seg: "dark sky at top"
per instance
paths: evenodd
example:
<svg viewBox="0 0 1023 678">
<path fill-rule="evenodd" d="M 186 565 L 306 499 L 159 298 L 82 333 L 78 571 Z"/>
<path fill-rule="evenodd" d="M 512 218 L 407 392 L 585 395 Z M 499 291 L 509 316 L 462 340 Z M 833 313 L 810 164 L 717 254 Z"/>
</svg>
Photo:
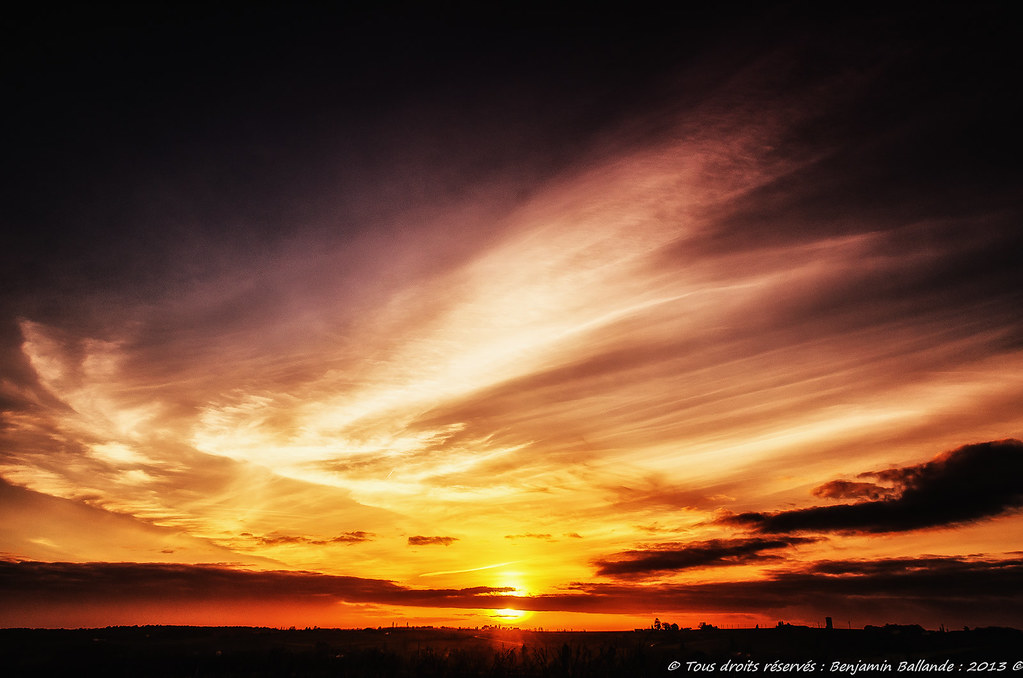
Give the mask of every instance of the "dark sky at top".
<svg viewBox="0 0 1023 678">
<path fill-rule="evenodd" d="M 601 129 L 672 99 L 694 102 L 745 62 L 782 45 L 804 57 L 779 86 L 797 89 L 816 79 L 883 63 L 888 70 L 842 116 L 830 116 L 791 141 L 795 145 L 884 136 L 884 150 L 866 145 L 835 161 L 871 167 L 856 174 L 846 198 L 859 204 L 900 202 L 907 209 L 968 210 L 976 200 L 995 208 L 1015 208 L 1015 52 L 1010 45 L 1011 24 L 994 3 L 820 10 L 786 3 L 745 11 L 734 5 L 670 10 L 595 13 L 579 9 L 493 11 L 448 5 L 397 10 L 272 8 L 225 5 L 198 7 L 148 3 L 144 6 L 23 9 L 4 28 L 5 244 L 4 287 L 118 284 L 169 275 L 166 251 L 226 240 L 241 250 L 270 246 L 297 224 L 316 219 L 326 198 L 333 209 L 381 218 L 391 207 L 454 190 L 467 174 L 481 178 L 508 166 L 527 167 L 524 190 L 583 149 Z M 636 137 L 657 131 L 639 126 Z M 803 209 L 837 209 L 812 203 Z"/>
</svg>

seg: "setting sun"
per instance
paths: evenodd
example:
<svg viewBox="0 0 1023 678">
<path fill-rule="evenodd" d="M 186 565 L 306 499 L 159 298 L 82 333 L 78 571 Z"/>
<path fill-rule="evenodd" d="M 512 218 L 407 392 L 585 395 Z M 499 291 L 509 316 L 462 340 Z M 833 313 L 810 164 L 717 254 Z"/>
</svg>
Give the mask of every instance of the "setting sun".
<svg viewBox="0 0 1023 678">
<path fill-rule="evenodd" d="M 523 621 L 529 617 L 528 613 L 523 611 L 507 608 L 494 610 L 491 616 L 498 621 L 508 623 Z"/>
</svg>

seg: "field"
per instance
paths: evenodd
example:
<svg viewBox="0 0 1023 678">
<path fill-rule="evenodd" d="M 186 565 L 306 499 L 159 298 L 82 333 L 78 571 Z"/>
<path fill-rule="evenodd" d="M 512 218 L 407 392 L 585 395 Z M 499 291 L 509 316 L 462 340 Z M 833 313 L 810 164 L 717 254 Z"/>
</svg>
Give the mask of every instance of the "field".
<svg viewBox="0 0 1023 678">
<path fill-rule="evenodd" d="M 1023 632 L 997 628 L 938 632 L 912 627 L 870 627 L 856 630 L 795 627 L 763 629 L 724 629 L 612 632 L 541 632 L 510 629 L 389 628 L 354 630 L 324 629 L 286 630 L 239 627 L 162 627 L 155 626 L 68 630 L 0 629 L 0 667 L 6 676 L 366 676 L 393 677 L 416 676 L 657 676 L 723 673 L 725 669 L 750 674 L 784 675 L 808 670 L 831 675 L 863 675 L 899 672 L 900 661 L 925 672 L 948 661 L 955 672 L 986 669 L 1009 675 L 1023 675 L 1012 666 L 1023 657 Z"/>
</svg>

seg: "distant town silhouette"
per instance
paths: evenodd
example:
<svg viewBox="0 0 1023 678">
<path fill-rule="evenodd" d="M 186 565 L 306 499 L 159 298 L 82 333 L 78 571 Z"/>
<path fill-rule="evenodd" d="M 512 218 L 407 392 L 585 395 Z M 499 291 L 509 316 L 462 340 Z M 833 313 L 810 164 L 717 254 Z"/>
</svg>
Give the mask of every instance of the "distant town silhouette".
<svg viewBox="0 0 1023 678">
<path fill-rule="evenodd" d="M 876 675 L 901 669 L 919 671 L 1011 666 L 1020 659 L 1023 631 L 1001 627 L 927 630 L 918 625 L 890 624 L 843 630 L 826 622 L 818 628 L 781 622 L 770 628 L 722 629 L 706 622 L 693 630 L 656 619 L 650 628 L 627 631 L 538 631 L 507 627 L 454 628 L 421 626 L 397 626 L 359 629 L 145 626 L 66 630 L 42 629 L 0 629 L 0 650 L 6 676 L 76 675 L 113 676 L 458 676 L 648 676 L 737 671 L 755 672 L 826 671 L 833 675 Z"/>
</svg>

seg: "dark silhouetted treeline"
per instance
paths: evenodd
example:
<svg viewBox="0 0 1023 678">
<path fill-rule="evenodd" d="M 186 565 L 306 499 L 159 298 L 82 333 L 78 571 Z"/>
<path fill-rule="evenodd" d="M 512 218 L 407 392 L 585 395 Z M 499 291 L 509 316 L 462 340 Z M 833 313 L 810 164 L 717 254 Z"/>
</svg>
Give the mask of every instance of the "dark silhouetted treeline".
<svg viewBox="0 0 1023 678">
<path fill-rule="evenodd" d="M 289 630 L 235 627 L 118 627 L 72 630 L 0 629 L 0 673 L 7 676 L 201 677 L 309 676 L 402 678 L 407 677 L 544 677 L 687 676 L 687 662 L 713 663 L 734 662 L 849 662 L 918 660 L 967 662 L 1023 659 L 1023 631 L 995 628 L 953 631 L 927 631 L 917 626 L 868 627 L 861 630 L 811 628 L 785 625 L 767 629 L 719 629 L 709 626 L 697 630 L 612 632 L 542 632 L 499 629 L 393 628 L 353 630 L 323 629 Z"/>
</svg>

